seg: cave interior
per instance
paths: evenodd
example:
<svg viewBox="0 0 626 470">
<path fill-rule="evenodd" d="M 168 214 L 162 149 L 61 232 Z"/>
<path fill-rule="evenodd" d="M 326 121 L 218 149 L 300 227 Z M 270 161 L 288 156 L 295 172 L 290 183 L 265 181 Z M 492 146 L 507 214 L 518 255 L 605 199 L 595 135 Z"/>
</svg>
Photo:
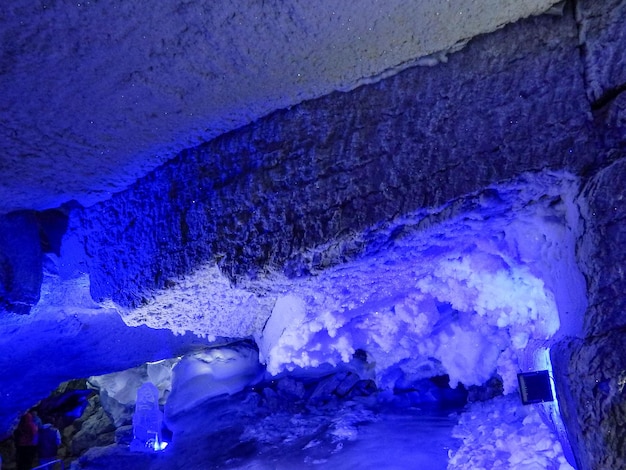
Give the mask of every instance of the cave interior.
<svg viewBox="0 0 626 470">
<path fill-rule="evenodd" d="M 31 410 L 60 429 L 62 441 L 58 456 L 68 468 L 215 469 L 371 468 L 512 469 L 617 469 L 626 461 L 623 431 L 626 421 L 626 249 L 626 0 L 501 2 L 496 6 L 461 0 L 427 6 L 369 0 L 358 6 L 314 7 L 305 2 L 167 2 L 150 11 L 119 1 L 100 3 L 14 2 L 0 17 L 4 40 L 0 69 L 2 87 L 0 181 L 0 451 L 3 469 L 16 469 L 13 433 L 21 417 Z M 529 392 L 520 377 L 542 381 L 542 397 L 524 404 Z M 158 423 L 145 435 L 144 414 Z"/>
</svg>

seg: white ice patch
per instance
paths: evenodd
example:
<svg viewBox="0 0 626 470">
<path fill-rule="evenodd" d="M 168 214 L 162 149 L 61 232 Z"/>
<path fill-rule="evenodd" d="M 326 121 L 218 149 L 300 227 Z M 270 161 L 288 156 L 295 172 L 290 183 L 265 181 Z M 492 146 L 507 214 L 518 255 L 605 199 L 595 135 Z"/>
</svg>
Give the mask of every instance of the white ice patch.
<svg viewBox="0 0 626 470">
<path fill-rule="evenodd" d="M 216 265 L 207 265 L 186 277 L 177 280 L 174 286 L 159 292 L 148 303 L 130 311 L 117 306 L 125 323 L 130 326 L 146 325 L 156 329 L 169 329 L 178 334 L 190 332 L 213 340 L 217 337 L 239 338 L 253 335 L 260 327 L 269 315 L 275 298 L 232 286 L 227 278 L 221 273 Z"/>
<path fill-rule="evenodd" d="M 415 377 L 436 371 L 449 374 L 452 385 L 461 382 L 465 385 L 481 384 L 496 372 L 502 377 L 506 393 L 516 390 L 519 359 L 527 349 L 551 340 L 561 327 L 558 305 L 579 313 L 584 306 L 584 291 L 579 291 L 576 298 L 568 289 L 568 283 L 579 284 L 574 254 L 575 238 L 567 224 L 572 223 L 572 205 L 568 203 L 575 193 L 575 183 L 566 176 L 548 174 L 496 189 L 499 197 L 475 199 L 476 208 L 436 224 L 423 223 L 424 213 L 396 221 L 388 230 L 400 226 L 402 235 L 386 246 L 349 263 L 336 266 L 307 278 L 276 283 L 282 292 L 291 292 L 290 296 L 277 303 L 274 320 L 266 326 L 270 340 L 263 340 L 261 348 L 272 374 L 297 367 L 314 367 L 322 363 L 335 364 L 348 361 L 357 349 L 365 349 L 380 386 L 393 386 L 392 368 L 401 367 L 403 373 Z M 563 262 L 568 270 L 554 267 Z"/>
<path fill-rule="evenodd" d="M 287 295 L 278 298 L 270 316 L 266 323 L 260 336 L 257 340 L 259 351 L 260 360 L 266 363 L 268 370 L 272 373 L 278 372 L 280 364 L 284 362 L 284 356 L 291 356 L 294 351 L 298 351 L 306 345 L 305 338 L 293 333 L 299 330 L 305 319 L 306 311 L 306 303 L 295 295 Z"/>
<path fill-rule="evenodd" d="M 525 328 L 530 328 L 546 338 L 552 335 L 558 330 L 559 324 L 558 315 L 548 313 L 557 311 L 552 294 L 545 289 L 543 281 L 535 277 L 526 266 L 515 266 L 511 260 L 500 259 L 499 265 L 505 267 L 492 272 L 489 266 L 483 263 L 475 263 L 475 259 L 485 257 L 484 253 L 478 252 L 452 258 L 449 257 L 435 266 L 433 273 L 418 281 L 416 285 L 420 290 L 440 299 L 445 299 L 458 311 L 473 311 L 484 319 L 485 323 L 502 328 L 512 327 L 517 334 L 515 327 L 520 325 Z"/>
<path fill-rule="evenodd" d="M 462 445 L 456 452 L 452 452 L 448 465 L 449 470 L 488 470 L 498 468 L 516 470 L 574 470 L 567 461 L 557 435 L 544 423 L 537 407 L 522 405 L 517 396 L 511 395 L 507 397 L 500 397 L 485 403 L 477 403 L 461 416 L 459 423 L 454 430 L 453 435 L 462 440 Z"/>
<path fill-rule="evenodd" d="M 466 385 L 482 385 L 496 370 L 507 377 L 507 384 L 515 385 L 509 376 L 513 374 L 517 351 L 525 348 L 530 340 L 545 340 L 555 333 L 559 323 L 554 299 L 541 280 L 534 277 L 528 269 L 500 259 L 497 270 L 491 271 L 489 266 L 475 259 L 486 257 L 476 249 L 468 253 L 447 253 L 443 260 L 416 256 L 407 277 L 406 266 L 394 266 L 393 272 L 376 275 L 368 274 L 367 266 L 351 269 L 352 280 L 340 273 L 341 280 L 336 282 L 355 294 L 358 300 L 337 296 L 325 296 L 323 304 L 318 304 L 310 293 L 282 298 L 277 304 L 259 342 L 261 351 L 271 373 L 295 367 L 314 367 L 322 363 L 348 362 L 356 349 L 367 350 L 371 362 L 375 363 L 379 380 L 392 367 L 403 361 L 417 357 L 438 361 L 449 375 L 453 386 L 460 382 Z M 449 303 L 448 311 L 443 315 L 436 306 Z M 367 284 L 360 278 L 371 276 Z M 500 357 L 508 348 L 513 351 Z"/>
<path fill-rule="evenodd" d="M 451 325 L 451 333 L 441 333 L 439 340 L 439 345 L 435 353 L 450 377 L 450 387 L 455 388 L 460 381 L 464 384 L 473 385 L 486 382 L 491 376 L 495 369 L 500 350 L 499 345 L 492 342 L 491 338 L 484 336 L 476 331 L 464 330 L 458 325 Z"/>
<path fill-rule="evenodd" d="M 553 296 L 545 287 L 543 281 L 535 277 L 527 267 L 515 265 L 511 259 L 488 263 L 484 263 L 485 253 L 462 254 L 455 258 L 448 257 L 434 267 L 432 272 L 416 282 L 416 286 L 422 292 L 439 299 L 445 299 L 455 310 L 474 313 L 470 321 L 463 324 L 452 325 L 448 333 L 440 334 L 432 340 L 438 344 L 433 355 L 441 362 L 450 376 L 452 386 L 460 382 L 466 385 L 479 385 L 497 371 L 509 386 L 515 387 L 516 382 L 509 377 L 513 369 L 510 364 L 515 362 L 516 353 L 505 355 L 500 359 L 500 354 L 510 348 L 515 351 L 524 349 L 530 340 L 548 340 L 559 328 L 559 318 Z M 503 339 L 498 345 L 497 337 Z M 498 269 L 492 272 L 494 264 Z"/>
<path fill-rule="evenodd" d="M 229 348 L 225 347 L 212 349 L 184 357 L 173 369 L 172 391 L 165 405 L 166 419 L 170 419 L 169 423 L 183 412 L 189 410 L 207 400 L 223 394 L 232 394 L 255 382 L 259 377 L 259 364 L 257 352 L 253 348 L 235 347 Z"/>
</svg>

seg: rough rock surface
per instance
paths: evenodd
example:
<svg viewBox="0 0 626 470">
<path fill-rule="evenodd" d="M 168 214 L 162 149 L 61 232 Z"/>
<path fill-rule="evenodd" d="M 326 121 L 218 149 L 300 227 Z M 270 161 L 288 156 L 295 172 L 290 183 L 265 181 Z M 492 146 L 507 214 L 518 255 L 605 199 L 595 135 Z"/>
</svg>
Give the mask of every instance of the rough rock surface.
<svg viewBox="0 0 626 470">
<path fill-rule="evenodd" d="M 346 93 L 337 93 L 279 112 L 204 145 L 181 153 L 177 158 L 138 181 L 132 188 L 77 214 L 74 230 L 84 239 L 93 298 L 99 300 L 110 298 L 123 306 L 138 306 L 150 296 L 150 290 L 163 288 L 202 263 L 215 261 L 232 281 L 260 276 L 272 269 L 284 269 L 287 275 L 304 274 L 309 267 L 289 264 L 302 250 L 352 233 L 411 210 L 440 205 L 450 199 L 523 172 L 552 168 L 567 168 L 578 174 L 594 162 L 595 155 L 589 152 L 588 105 L 583 99 L 584 86 L 578 65 L 577 30 L 571 13 L 563 17 L 546 16 L 529 19 L 475 40 L 446 63 L 433 68 L 412 68 L 384 81 Z"/>
<path fill-rule="evenodd" d="M 623 45 L 626 40 L 626 30 L 623 26 L 623 22 L 626 15 L 626 4 L 621 0 L 612 0 L 600 2 L 592 0 L 580 0 L 576 2 L 577 12 L 577 18 L 580 24 L 580 41 L 582 46 L 588 97 L 595 107 L 600 107 L 612 100 L 620 93 L 626 90 L 626 50 Z"/>
<path fill-rule="evenodd" d="M 626 180 L 626 154 L 621 158 L 596 174 L 583 189 L 581 205 L 583 209 L 584 231 L 579 244 L 579 254 L 580 264 L 587 279 L 589 305 L 584 327 L 588 336 L 597 335 L 626 326 L 626 299 L 623 294 L 626 288 L 626 274 L 623 269 L 626 264 L 626 253 L 623 248 L 626 244 L 626 188 L 623 184 Z"/>
<path fill-rule="evenodd" d="M 122 1 L 38 2 L 10 1 L 0 16 L 0 34 L 3 46 L 0 56 L 0 87 L 3 91 L 0 112 L 0 141 L 2 145 L 0 193 L 0 214 L 15 209 L 45 209 L 75 199 L 86 205 L 109 197 L 184 148 L 202 142 L 282 108 L 341 89 L 349 89 L 408 66 L 424 55 L 442 52 L 475 35 L 492 31 L 513 20 L 543 12 L 558 0 L 497 1 L 475 2 L 468 0 L 428 4 L 387 1 L 340 2 L 326 7 L 305 0 L 233 2 L 226 0 L 199 3 L 168 0 L 146 7 Z"/>
<path fill-rule="evenodd" d="M 622 157 L 599 172 L 588 182 L 581 195 L 581 214 L 584 226 L 578 249 L 578 260 L 587 280 L 589 305 L 584 320 L 585 338 L 561 342 L 553 352 L 554 368 L 564 416 L 573 445 L 580 450 L 577 455 L 581 469 L 619 468 L 626 459 L 626 450 L 622 430 L 626 424 L 626 351 L 625 345 L 626 323 L 626 304 L 623 294 L 626 290 L 626 278 L 624 274 L 626 259 L 623 248 L 626 243 L 624 224 L 626 213 L 624 182 L 626 178 L 626 158 Z"/>
<path fill-rule="evenodd" d="M 563 343 L 555 350 L 555 369 L 562 410 L 568 429 L 570 440 L 574 448 L 578 449 L 577 458 L 580 470 L 594 469 L 621 469 L 626 458 L 626 449 L 623 430 L 626 425 L 626 365 L 625 328 L 620 328 L 601 335 Z"/>
<path fill-rule="evenodd" d="M 40 298 L 40 290 L 43 278 L 42 271 L 42 251 L 36 217 L 34 211 L 22 211 L 13 213 L 0 217 L 0 309 L 20 313 L 28 313 Z M 20 236 L 16 237 L 17 232 Z"/>
<path fill-rule="evenodd" d="M 626 179 L 626 57 L 623 46 L 626 36 L 623 26 L 626 15 L 626 1 L 601 2 L 583 1 L 577 3 L 587 90 L 587 95 L 592 104 L 596 127 L 603 130 L 603 145 L 596 150 L 604 163 L 598 170 L 588 174 L 579 201 L 581 212 L 581 236 L 578 243 L 577 256 L 579 265 L 587 280 L 589 306 L 584 319 L 585 337 L 563 341 L 554 348 L 552 356 L 564 419 L 574 448 L 578 448 L 577 457 L 580 470 L 621 468 L 626 458 L 623 429 L 626 424 L 626 351 L 624 347 L 626 334 L 626 301 L 624 297 L 626 286 L 624 247 L 626 243 L 626 208 L 624 183 Z"/>
<path fill-rule="evenodd" d="M 104 446 L 115 443 L 115 435 L 116 427 L 104 409 L 100 404 L 99 397 L 96 395 L 89 400 L 89 404 L 80 418 L 74 421 L 70 427 L 65 428 L 64 432 L 64 436 L 69 442 L 71 439 L 71 454 L 67 457 L 77 458 L 93 447 Z"/>
</svg>

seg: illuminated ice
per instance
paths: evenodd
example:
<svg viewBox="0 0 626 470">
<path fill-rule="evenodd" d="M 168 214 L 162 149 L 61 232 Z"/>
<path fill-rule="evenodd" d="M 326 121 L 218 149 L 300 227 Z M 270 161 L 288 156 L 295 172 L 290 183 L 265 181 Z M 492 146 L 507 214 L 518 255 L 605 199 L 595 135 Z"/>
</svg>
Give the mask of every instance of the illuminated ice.
<svg viewBox="0 0 626 470">
<path fill-rule="evenodd" d="M 572 466 L 567 462 L 561 445 L 555 433 L 544 422 L 538 408 L 521 404 L 517 396 L 510 396 L 497 398 L 487 403 L 474 404 L 469 411 L 461 416 L 459 423 L 452 434 L 463 441 L 461 447 L 452 453 L 448 466 L 449 470 L 473 470 L 499 468 L 526 470 L 573 470 Z"/>
<path fill-rule="evenodd" d="M 402 235 L 382 249 L 371 248 L 355 261 L 340 265 L 303 280 L 286 282 L 266 326 L 260 341 L 263 359 L 273 374 L 299 367 L 315 367 L 325 363 L 332 365 L 349 361 L 356 350 L 366 351 L 381 386 L 394 386 L 386 380 L 390 369 L 402 365 L 406 373 L 419 375 L 421 369 L 438 370 L 448 374 L 452 385 L 480 385 L 495 373 L 501 375 L 507 393 L 514 391 L 521 358 L 530 350 L 563 334 L 575 334 L 580 328 L 578 321 L 585 307 L 584 280 L 576 267 L 574 255 L 576 227 L 572 225 L 576 182 L 565 175 L 546 174 L 533 180 L 524 180 L 497 188 L 498 198 L 476 197 L 469 209 L 458 213 L 445 208 L 441 212 L 451 211 L 452 215 L 442 218 L 435 213 L 418 214 L 395 221 L 393 226 L 378 230 L 401 231 Z"/>
<path fill-rule="evenodd" d="M 241 345 L 211 349 L 186 356 L 173 368 L 172 390 L 165 407 L 166 418 L 169 420 L 168 425 L 181 413 L 194 407 L 209 399 L 220 395 L 238 392 L 259 378 L 260 370 L 258 355 L 255 349 Z"/>
<path fill-rule="evenodd" d="M 455 435 L 463 441 L 449 446 L 453 450 L 449 468 L 484 468 L 501 459 L 502 468 L 569 468 L 559 443 L 559 435 L 545 423 L 541 410 L 520 407 L 517 392 L 517 373 L 537 367 L 534 353 L 564 336 L 578 334 L 585 305 L 585 284 L 575 257 L 577 181 L 566 174 L 531 175 L 481 192 L 441 208 L 402 217 L 345 241 L 348 246 L 363 246 L 360 255 L 295 280 L 276 272 L 230 287 L 224 282 L 215 284 L 199 270 L 196 274 L 209 281 L 198 289 L 215 289 L 217 284 L 228 304 L 202 305 L 169 320 L 181 328 L 207 336 L 254 337 L 259 349 L 220 348 L 183 359 L 175 369 L 173 390 L 166 407 L 167 422 L 175 433 L 180 428 L 190 435 L 212 427 L 210 419 L 185 419 L 183 411 L 193 414 L 199 405 L 213 411 L 215 404 L 257 382 L 260 360 L 279 381 L 289 373 L 316 375 L 335 365 L 352 367 L 356 357 L 363 358 L 362 377 L 375 380 L 381 395 L 434 376 L 448 376 L 451 387 L 482 385 L 496 375 L 502 382 L 505 398 L 473 406 L 461 419 Z M 285 429 L 293 431 L 294 420 L 306 420 L 286 413 L 272 418 L 272 429 L 280 434 Z M 345 428 L 355 446 L 360 442 L 359 430 Z M 319 250 L 342 254 L 340 245 L 314 248 Z M 218 325 L 216 321 L 219 311 L 234 312 Z M 359 459 L 349 457 L 344 468 L 357 468 Z M 411 450 L 396 450 L 400 459 L 411 459 Z M 145 312 L 140 317 L 125 317 L 128 322 L 142 323 Z M 218 418 L 229 422 L 229 415 L 216 411 Z M 187 290 L 187 297 L 204 297 L 197 292 Z M 271 399 L 270 394 L 256 396 L 254 400 Z"/>
<path fill-rule="evenodd" d="M 271 314 L 264 327 L 261 336 L 256 340 L 259 347 L 260 360 L 266 363 L 270 369 L 274 369 L 278 368 L 274 365 L 270 352 L 275 344 L 282 338 L 282 343 L 285 344 L 290 340 L 298 340 L 295 338 L 289 338 L 286 334 L 286 325 L 292 325 L 304 320 L 306 312 L 306 306 L 303 300 L 293 295 L 287 295 L 277 299 Z"/>
<path fill-rule="evenodd" d="M 146 382 L 140 386 L 137 392 L 137 396 L 135 410 L 133 417 L 133 432 L 134 438 L 130 445 L 131 450 L 138 450 L 142 451 L 151 450 L 161 450 L 163 414 L 159 407 L 159 392 L 156 386 L 150 382 Z"/>
</svg>

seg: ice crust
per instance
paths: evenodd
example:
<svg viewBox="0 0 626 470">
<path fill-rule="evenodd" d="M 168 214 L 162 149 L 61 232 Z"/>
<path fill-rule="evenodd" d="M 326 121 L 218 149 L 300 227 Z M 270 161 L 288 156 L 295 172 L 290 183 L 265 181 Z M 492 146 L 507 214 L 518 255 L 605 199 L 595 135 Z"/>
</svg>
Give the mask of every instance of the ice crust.
<svg viewBox="0 0 626 470">
<path fill-rule="evenodd" d="M 436 209 L 414 213 L 351 236 L 351 244 L 363 246 L 360 256 L 302 278 L 289 278 L 278 272 L 233 287 L 214 265 L 205 265 L 137 310 L 121 311 L 126 324 L 170 329 L 178 333 L 189 331 L 212 340 L 218 337 L 254 337 L 258 345 L 260 358 L 270 373 L 349 362 L 356 350 L 365 350 L 379 386 L 392 388 L 399 375 L 413 379 L 448 373 L 453 387 L 460 382 L 467 386 L 482 384 L 496 372 L 502 377 L 507 394 L 517 388 L 516 376 L 527 353 L 567 335 L 576 335 L 580 331 L 582 314 L 586 308 L 585 283 L 575 261 L 578 209 L 575 203 L 578 180 L 567 173 L 526 174 L 516 179 L 467 196 Z M 340 245 L 317 247 L 317 251 L 336 252 L 337 260 L 342 258 Z"/>
<path fill-rule="evenodd" d="M 180 414 L 190 410 L 209 399 L 222 395 L 230 395 L 240 391 L 254 382 L 257 378 L 261 377 L 261 372 L 257 354 L 255 349 L 242 346 L 211 349 L 186 356 L 173 368 L 172 391 L 166 403 L 165 410 L 166 417 L 171 425 Z"/>
<path fill-rule="evenodd" d="M 365 350 L 371 363 L 375 365 L 378 382 L 383 386 L 394 386 L 387 379 L 392 369 L 401 366 L 403 373 L 416 377 L 439 369 L 450 375 L 451 384 L 480 385 L 496 372 L 503 377 L 506 393 L 516 390 L 520 360 L 527 352 L 553 340 L 559 333 L 564 319 L 563 331 L 575 332 L 581 327 L 571 318 L 580 317 L 585 305 L 583 280 L 574 260 L 575 225 L 571 224 L 576 181 L 556 175 L 545 175 L 537 180 L 520 182 L 497 188 L 497 197 L 486 198 L 485 193 L 476 196 L 472 208 L 436 224 L 427 224 L 423 213 L 396 223 L 404 228 L 403 235 L 384 251 L 371 251 L 348 265 L 341 265 L 292 284 L 287 294 L 278 298 L 266 329 L 260 337 L 263 345 L 261 357 L 271 374 L 295 368 L 347 362 L 358 348 Z"/>
<path fill-rule="evenodd" d="M 462 470 L 510 469 L 515 470 L 574 470 L 565 458 L 561 444 L 551 429 L 545 424 L 537 407 L 521 405 L 516 396 L 495 398 L 487 403 L 477 403 L 467 412 L 461 415 L 459 423 L 453 431 L 453 436 L 462 440 L 462 446 L 451 454 L 447 469 Z"/>
</svg>

